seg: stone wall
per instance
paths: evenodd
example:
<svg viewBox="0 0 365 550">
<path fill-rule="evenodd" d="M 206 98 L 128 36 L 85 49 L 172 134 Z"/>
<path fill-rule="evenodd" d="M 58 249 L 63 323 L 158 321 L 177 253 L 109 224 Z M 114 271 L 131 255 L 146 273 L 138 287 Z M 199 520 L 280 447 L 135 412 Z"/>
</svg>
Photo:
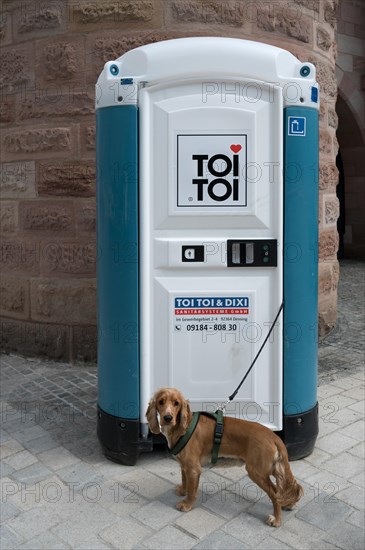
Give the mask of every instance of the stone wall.
<svg viewBox="0 0 365 550">
<path fill-rule="evenodd" d="M 344 245 L 344 258 L 353 258 L 365 260 L 365 165 L 364 161 L 365 155 L 365 4 L 363 0 L 342 0 L 339 11 L 337 36 L 338 52 L 336 63 L 336 72 L 339 89 L 339 100 L 336 107 L 339 118 L 338 136 L 344 172 L 344 220 L 345 224 Z"/>
<path fill-rule="evenodd" d="M 326 333 L 335 322 L 338 273 L 336 220 L 338 207 L 335 191 L 337 180 L 335 158 L 337 150 L 335 105 L 337 89 L 334 70 L 336 51 L 336 0 L 251 1 L 247 0 L 178 0 L 60 1 L 4 0 L 0 27 L 1 50 L 0 67 L 0 84 L 2 93 L 1 122 L 1 225 L 3 236 L 1 247 L 2 278 L 1 283 L 1 341 L 4 349 L 30 355 L 45 355 L 59 360 L 76 361 L 93 361 L 96 349 L 95 248 L 94 84 L 105 62 L 137 46 L 169 38 L 199 35 L 226 36 L 257 40 L 288 49 L 302 61 L 310 61 L 316 64 L 321 91 L 320 131 L 319 256 L 319 288 L 320 334 Z"/>
</svg>

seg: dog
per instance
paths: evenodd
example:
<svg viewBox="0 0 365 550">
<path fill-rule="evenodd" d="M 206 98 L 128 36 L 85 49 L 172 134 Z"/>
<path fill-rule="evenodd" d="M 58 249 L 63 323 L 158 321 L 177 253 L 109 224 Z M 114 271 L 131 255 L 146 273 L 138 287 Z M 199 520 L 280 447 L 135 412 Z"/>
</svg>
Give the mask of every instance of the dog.
<svg viewBox="0 0 365 550">
<path fill-rule="evenodd" d="M 266 522 L 270 526 L 277 527 L 281 526 L 281 512 L 282 508 L 291 510 L 303 494 L 303 489 L 293 476 L 289 463 L 287 450 L 281 439 L 269 429 L 257 423 L 225 416 L 223 433 L 218 457 L 239 459 L 245 463 L 248 476 L 269 496 L 273 505 L 273 515 L 269 515 Z M 196 500 L 202 466 L 209 462 L 211 458 L 215 428 L 215 420 L 209 417 L 201 416 L 194 432 L 186 445 L 177 455 L 181 468 L 182 482 L 176 489 L 176 494 L 187 497 L 176 505 L 177 509 L 186 512 L 191 510 Z M 178 389 L 165 387 L 157 391 L 148 404 L 146 416 L 150 431 L 155 434 L 161 433 L 166 437 L 170 450 L 187 430 L 193 416 L 188 402 Z"/>
</svg>

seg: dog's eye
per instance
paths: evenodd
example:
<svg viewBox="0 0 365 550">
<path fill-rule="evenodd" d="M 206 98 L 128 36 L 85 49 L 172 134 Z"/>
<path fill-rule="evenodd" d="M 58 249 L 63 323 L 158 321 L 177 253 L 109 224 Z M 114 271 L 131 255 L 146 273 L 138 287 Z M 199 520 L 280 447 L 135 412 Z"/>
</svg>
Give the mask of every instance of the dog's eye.
<svg viewBox="0 0 365 550">
<path fill-rule="evenodd" d="M 161 405 L 161 407 L 164 403 L 164 399 L 160 399 L 159 401 L 159 405 Z"/>
<path fill-rule="evenodd" d="M 174 406 L 176 407 L 179 406 L 179 401 L 175 400 L 174 402 Z"/>
</svg>

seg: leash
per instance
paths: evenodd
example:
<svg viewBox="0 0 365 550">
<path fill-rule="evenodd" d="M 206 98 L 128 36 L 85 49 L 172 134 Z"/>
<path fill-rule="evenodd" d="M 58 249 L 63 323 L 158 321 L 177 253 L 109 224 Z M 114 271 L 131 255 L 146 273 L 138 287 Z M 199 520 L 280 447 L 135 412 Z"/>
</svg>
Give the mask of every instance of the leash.
<svg viewBox="0 0 365 550">
<path fill-rule="evenodd" d="M 283 310 L 284 302 L 282 302 L 275 318 L 265 339 L 252 363 L 239 384 L 233 393 L 229 396 L 227 401 L 222 405 L 218 407 L 217 411 L 224 411 L 227 405 L 234 399 L 248 376 L 260 355 L 272 332 L 274 328 L 282 310 Z"/>
</svg>

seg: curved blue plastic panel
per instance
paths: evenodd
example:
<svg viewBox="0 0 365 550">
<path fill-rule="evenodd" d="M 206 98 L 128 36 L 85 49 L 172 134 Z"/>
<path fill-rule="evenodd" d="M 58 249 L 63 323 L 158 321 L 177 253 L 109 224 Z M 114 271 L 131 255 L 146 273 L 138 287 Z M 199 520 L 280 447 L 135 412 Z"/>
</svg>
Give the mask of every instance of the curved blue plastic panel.
<svg viewBox="0 0 365 550">
<path fill-rule="evenodd" d="M 284 157 L 285 161 L 284 180 L 284 352 L 284 415 L 290 415 L 305 412 L 314 407 L 317 401 L 317 324 L 318 308 L 317 304 L 318 288 L 318 115 L 317 109 L 288 107 L 284 111 Z"/>
<path fill-rule="evenodd" d="M 138 111 L 135 105 L 102 108 L 96 111 L 97 196 L 97 231 L 98 253 L 97 278 L 98 308 L 98 403 L 101 409 L 109 414 L 120 418 L 135 419 L 139 418 L 139 385 L 138 298 Z"/>
</svg>

